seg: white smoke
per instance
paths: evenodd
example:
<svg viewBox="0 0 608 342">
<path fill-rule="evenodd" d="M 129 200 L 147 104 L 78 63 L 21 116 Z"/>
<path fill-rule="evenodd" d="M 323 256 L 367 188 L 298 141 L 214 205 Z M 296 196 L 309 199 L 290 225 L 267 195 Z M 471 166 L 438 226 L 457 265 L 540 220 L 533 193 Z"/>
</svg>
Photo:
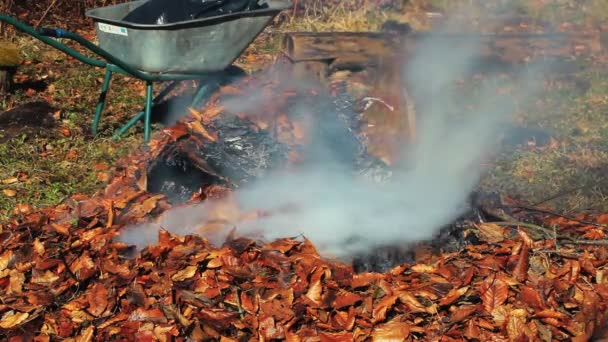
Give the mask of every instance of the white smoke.
<svg viewBox="0 0 608 342">
<path fill-rule="evenodd" d="M 474 56 L 479 55 L 480 42 L 456 43 L 431 36 L 417 43 L 414 55 L 404 60 L 404 69 L 409 89 L 416 101 L 417 121 L 417 140 L 412 146 L 403 146 L 402 152 L 407 164 L 394 169 L 391 180 L 380 184 L 361 177 L 329 160 L 317 163 L 295 171 L 274 173 L 255 183 L 238 190 L 235 195 L 241 211 L 264 210 L 274 214 L 258 220 L 234 223 L 238 235 L 260 237 L 269 240 L 302 235 L 311 240 L 322 253 L 329 256 L 345 257 L 387 244 L 396 245 L 432 238 L 437 230 L 457 218 L 462 212 L 468 196 L 474 189 L 484 171 L 481 165 L 482 159 L 497 151 L 498 137 L 516 109 L 533 98 L 541 88 L 544 69 L 537 67 L 510 76 L 508 83 L 513 91 L 507 92 L 502 88 L 504 75 L 485 75 L 484 87 L 475 95 L 461 100 L 471 102 L 471 110 L 453 119 L 453 100 L 462 93 L 454 89 L 453 85 L 476 68 Z M 207 203 L 170 211 L 158 222 L 130 228 L 120 237 L 124 241 L 142 247 L 155 241 L 157 230 L 162 228 L 178 234 L 194 233 L 210 213 L 212 203 Z M 246 108 L 263 105 L 258 96 L 241 96 L 237 107 Z M 219 242 L 233 226 L 228 224 L 222 234 L 213 237 Z M 329 146 L 318 146 L 318 153 Z M 287 206 L 294 210 L 283 210 Z"/>
</svg>

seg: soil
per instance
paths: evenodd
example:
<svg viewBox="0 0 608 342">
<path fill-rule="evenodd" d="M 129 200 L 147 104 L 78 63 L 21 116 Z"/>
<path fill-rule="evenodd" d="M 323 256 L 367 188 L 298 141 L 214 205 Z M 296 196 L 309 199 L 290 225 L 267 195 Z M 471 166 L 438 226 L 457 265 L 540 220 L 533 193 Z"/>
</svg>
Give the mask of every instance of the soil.
<svg viewBox="0 0 608 342">
<path fill-rule="evenodd" d="M 48 129 L 55 127 L 56 122 L 53 116 L 55 110 L 49 103 L 38 101 L 24 104 L 1 113 L 0 114 L 0 141 L 5 141 L 11 138 L 24 134 L 32 135 L 31 134 L 48 136 L 52 132 Z"/>
</svg>

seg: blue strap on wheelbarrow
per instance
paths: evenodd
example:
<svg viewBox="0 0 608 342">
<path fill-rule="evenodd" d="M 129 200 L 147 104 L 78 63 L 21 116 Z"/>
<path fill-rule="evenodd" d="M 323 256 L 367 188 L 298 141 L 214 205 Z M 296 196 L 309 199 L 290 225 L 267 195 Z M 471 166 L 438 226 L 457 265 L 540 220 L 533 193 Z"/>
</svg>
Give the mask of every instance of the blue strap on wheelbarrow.
<svg viewBox="0 0 608 342">
<path fill-rule="evenodd" d="M 60 38 L 65 37 L 67 32 L 61 29 L 49 28 L 41 28 L 37 31 L 42 35 L 56 38 Z"/>
</svg>

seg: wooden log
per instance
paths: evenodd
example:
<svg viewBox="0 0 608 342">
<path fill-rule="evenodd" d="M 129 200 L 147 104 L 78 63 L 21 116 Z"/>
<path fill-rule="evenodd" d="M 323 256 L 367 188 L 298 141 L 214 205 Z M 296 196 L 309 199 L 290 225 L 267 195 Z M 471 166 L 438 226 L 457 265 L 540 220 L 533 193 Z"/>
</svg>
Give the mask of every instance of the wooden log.
<svg viewBox="0 0 608 342">
<path fill-rule="evenodd" d="M 414 104 L 408 93 L 402 72 L 403 62 L 409 53 L 407 47 L 412 45 L 402 42 L 408 37 L 394 32 L 340 32 L 312 33 L 290 33 L 285 35 L 281 49 L 292 63 L 292 73 L 295 78 L 316 78 L 326 85 L 336 81 L 334 74 L 339 80 L 344 70 L 348 76 L 343 80 L 352 85 L 361 84 L 367 89 L 361 94 L 351 94 L 356 98 L 363 95 L 368 103 L 362 120 L 368 124 L 364 130 L 369 139 L 368 152 L 390 165 L 398 161 L 401 146 L 415 140 L 415 115 Z"/>
<path fill-rule="evenodd" d="M 282 42 L 282 50 L 293 62 L 316 61 L 331 61 L 342 60 L 346 64 L 355 64 L 363 67 L 377 65 L 380 58 L 393 55 L 397 49 L 401 46 L 401 36 L 396 34 L 377 32 L 325 32 L 321 33 L 305 32 L 300 33 L 286 33 Z"/>
<path fill-rule="evenodd" d="M 20 52 L 16 45 L 6 42 L 0 41 L 0 95 L 4 94 L 10 90 L 12 86 L 13 81 L 13 77 L 21 60 Z"/>
</svg>

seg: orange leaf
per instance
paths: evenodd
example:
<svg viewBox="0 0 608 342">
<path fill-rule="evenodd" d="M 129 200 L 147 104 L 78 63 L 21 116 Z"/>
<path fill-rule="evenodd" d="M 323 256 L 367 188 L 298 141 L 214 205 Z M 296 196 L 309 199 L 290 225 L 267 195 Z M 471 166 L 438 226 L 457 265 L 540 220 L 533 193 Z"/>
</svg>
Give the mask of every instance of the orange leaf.
<svg viewBox="0 0 608 342">
<path fill-rule="evenodd" d="M 567 314 L 548 309 L 538 312 L 535 316 L 539 318 L 552 318 L 560 320 L 566 320 L 570 317 Z"/>
<path fill-rule="evenodd" d="M 521 291 L 520 289 L 519 297 L 521 301 L 527 304 L 532 308 L 537 309 L 542 309 L 545 307 L 544 302 L 539 292 L 532 288 L 528 286 L 522 286 Z"/>
<path fill-rule="evenodd" d="M 509 317 L 506 328 L 507 329 L 507 333 L 511 341 L 515 341 L 516 340 L 524 334 L 527 327 L 526 327 L 524 319 L 518 316 L 513 316 L 513 315 Z"/>
<path fill-rule="evenodd" d="M 383 279 L 387 276 L 377 273 L 360 273 L 362 274 L 357 274 L 353 275 L 352 288 L 357 288 L 370 286 L 373 283 L 378 280 Z"/>
<path fill-rule="evenodd" d="M 0 327 L 6 329 L 14 328 L 23 322 L 29 317 L 29 313 L 24 313 L 12 311 L 9 311 L 4 314 L 0 320 Z"/>
<path fill-rule="evenodd" d="M 195 274 L 197 270 L 197 266 L 189 266 L 174 274 L 171 278 L 172 280 L 178 282 L 186 280 L 192 278 Z"/>
<path fill-rule="evenodd" d="M 405 323 L 395 320 L 379 325 L 375 327 L 372 333 L 372 341 L 402 341 L 406 340 L 410 332 L 409 326 Z"/>
<path fill-rule="evenodd" d="M 421 264 L 416 264 L 411 267 L 411 269 L 413 272 L 424 273 L 434 273 L 437 271 L 437 267 L 433 265 Z"/>
<path fill-rule="evenodd" d="M 344 331 L 346 332 L 337 332 L 333 333 L 327 332 L 319 332 L 319 338 L 320 342 L 349 342 L 353 341 L 353 334 L 350 332 Z"/>
<path fill-rule="evenodd" d="M 14 295 L 22 293 L 23 285 L 25 280 L 25 276 L 24 273 L 20 272 L 17 270 L 11 270 L 9 274 L 10 275 L 9 282 L 10 284 L 7 293 L 9 295 Z"/>
<path fill-rule="evenodd" d="M 373 322 L 380 322 L 385 320 L 386 318 L 387 311 L 393 307 L 398 299 L 397 295 L 385 297 L 374 307 L 372 316 L 373 318 Z"/>
<path fill-rule="evenodd" d="M 473 305 L 465 305 L 458 307 L 452 314 L 450 320 L 451 323 L 459 322 L 467 318 L 471 315 L 476 311 L 477 311 L 477 306 Z"/>
<path fill-rule="evenodd" d="M 210 141 L 215 142 L 217 141 L 217 138 L 208 132 L 204 127 L 199 121 L 192 121 L 194 122 L 189 122 L 188 125 L 192 131 L 193 131 L 200 134 L 206 139 Z"/>
<path fill-rule="evenodd" d="M 504 228 L 495 224 L 485 223 L 477 226 L 477 228 L 480 234 L 479 238 L 483 241 L 492 244 L 500 242 L 504 240 Z"/>
<path fill-rule="evenodd" d="M 108 291 L 103 285 L 99 283 L 95 283 L 89 291 L 87 295 L 87 299 L 89 304 L 89 312 L 93 315 L 97 317 L 102 315 L 106 309 L 108 304 Z"/>
<path fill-rule="evenodd" d="M 363 300 L 363 297 L 354 293 L 343 290 L 341 290 L 336 296 L 336 297 L 333 304 L 333 308 L 337 310 L 338 310 L 344 307 L 353 305 L 358 302 Z"/>
<path fill-rule="evenodd" d="M 443 297 L 439 303 L 442 306 L 444 306 L 452 304 L 468 291 L 469 287 L 470 286 L 464 286 L 466 287 L 458 288 L 460 289 L 455 288 L 449 291 L 444 298 Z"/>
<path fill-rule="evenodd" d="M 508 286 L 506 282 L 500 279 L 488 277 L 483 282 L 480 290 L 484 308 L 486 312 L 491 313 L 494 308 L 506 302 L 508 295 Z"/>
<path fill-rule="evenodd" d="M 286 336 L 285 335 L 284 328 L 280 325 L 275 324 L 274 318 L 271 315 L 259 321 L 259 331 L 260 335 L 264 337 L 265 340 L 282 339 Z"/>
<path fill-rule="evenodd" d="M 464 336 L 470 339 L 478 339 L 481 333 L 481 331 L 478 325 L 475 321 L 476 320 L 469 320 L 464 331 Z"/>
<path fill-rule="evenodd" d="M 8 197 L 12 197 L 16 196 L 17 192 L 15 190 L 9 189 L 4 189 L 3 191 L 4 195 Z"/>
<path fill-rule="evenodd" d="M 143 308 L 138 308 L 129 315 L 129 320 L 133 321 L 159 323 L 163 324 L 167 323 L 167 319 L 161 310 L 157 308 L 147 310 Z"/>
<path fill-rule="evenodd" d="M 518 260 L 517 264 L 513 270 L 513 274 L 519 282 L 524 282 L 526 279 L 529 266 L 529 251 L 530 247 L 526 244 L 524 244 L 521 249 Z"/>
</svg>

